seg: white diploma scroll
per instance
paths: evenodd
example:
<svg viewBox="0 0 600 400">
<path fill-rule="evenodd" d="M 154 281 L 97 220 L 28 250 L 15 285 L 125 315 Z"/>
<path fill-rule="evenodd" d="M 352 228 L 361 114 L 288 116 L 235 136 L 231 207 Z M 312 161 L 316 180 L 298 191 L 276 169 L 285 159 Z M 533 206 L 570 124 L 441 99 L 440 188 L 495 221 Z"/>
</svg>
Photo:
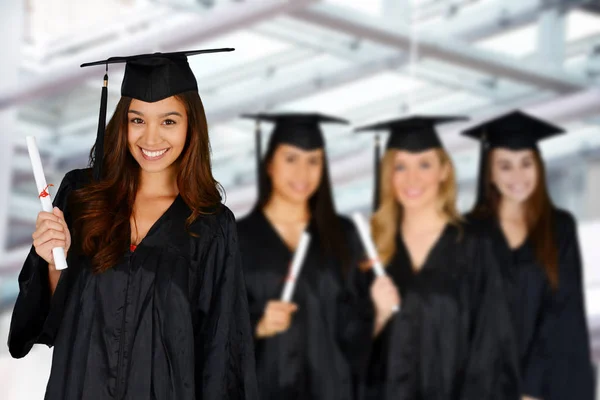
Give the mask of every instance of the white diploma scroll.
<svg viewBox="0 0 600 400">
<path fill-rule="evenodd" d="M 281 297 L 281 301 L 286 302 L 290 302 L 293 295 L 297 279 L 300 273 L 311 238 L 309 233 L 304 232 L 301 237 L 297 248 L 294 254 L 292 262 Z"/>
<path fill-rule="evenodd" d="M 378 277 L 386 275 L 384 268 L 380 260 L 378 255 L 374 244 L 371 238 L 370 229 L 365 220 L 361 214 L 357 212 L 352 214 L 352 218 L 358 231 L 360 237 L 364 247 L 366 251 L 372 266 L 373 270 Z M 399 310 L 399 305 L 395 305 L 393 309 L 394 313 Z"/>
<path fill-rule="evenodd" d="M 52 213 L 53 209 L 51 198 L 48 191 L 48 186 L 46 181 L 36 140 L 34 136 L 27 136 L 26 138 L 28 150 L 31 162 L 39 198 L 40 199 L 43 211 Z M 64 250 L 62 247 L 57 247 L 52 249 L 55 266 L 57 270 L 62 270 L 67 268 L 67 265 Z"/>
</svg>

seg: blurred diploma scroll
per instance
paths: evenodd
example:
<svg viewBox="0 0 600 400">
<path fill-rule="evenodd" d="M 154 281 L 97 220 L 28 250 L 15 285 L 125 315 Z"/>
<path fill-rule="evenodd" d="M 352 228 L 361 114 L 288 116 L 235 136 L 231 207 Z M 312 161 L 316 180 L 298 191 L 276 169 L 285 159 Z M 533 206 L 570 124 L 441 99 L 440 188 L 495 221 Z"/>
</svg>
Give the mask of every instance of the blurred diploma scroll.
<svg viewBox="0 0 600 400">
<path fill-rule="evenodd" d="M 363 217 L 360 213 L 356 212 L 357 213 L 353 213 L 352 218 L 356 226 L 360 236 L 361 240 L 369 258 L 373 270 L 378 277 L 387 275 L 386 273 L 376 251 L 375 246 L 371 238 L 370 231 L 369 227 Z M 399 305 L 395 305 L 393 309 L 394 312 L 396 312 L 400 309 Z"/>
<path fill-rule="evenodd" d="M 301 237 L 297 248 L 294 254 L 288 277 L 287 277 L 280 301 L 286 302 L 290 302 L 292 298 L 294 291 L 297 279 L 300 273 L 307 250 L 311 239 L 308 233 L 304 232 Z"/>
<path fill-rule="evenodd" d="M 48 191 L 48 186 L 46 181 L 36 140 L 34 136 L 27 136 L 26 138 L 28 150 L 32 166 L 33 171 L 38 193 L 41 203 L 43 211 L 51 213 L 53 212 L 53 207 L 51 198 Z M 52 250 L 55 266 L 57 270 L 62 270 L 67 268 L 67 264 L 63 247 L 57 247 Z"/>
</svg>

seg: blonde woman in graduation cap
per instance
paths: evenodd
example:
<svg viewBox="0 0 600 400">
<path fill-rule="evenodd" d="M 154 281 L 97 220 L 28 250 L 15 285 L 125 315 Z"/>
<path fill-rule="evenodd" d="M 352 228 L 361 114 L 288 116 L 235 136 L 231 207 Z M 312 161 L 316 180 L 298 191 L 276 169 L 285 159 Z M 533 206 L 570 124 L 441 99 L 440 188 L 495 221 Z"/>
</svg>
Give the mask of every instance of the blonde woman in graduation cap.
<svg viewBox="0 0 600 400">
<path fill-rule="evenodd" d="M 575 220 L 571 214 L 554 206 L 548 193 L 544 163 L 537 142 L 564 132 L 561 128 L 519 111 L 515 111 L 483 123 L 464 132 L 469 137 L 480 140 L 482 146 L 476 206 L 470 216 L 471 221 L 485 226 L 492 236 L 495 254 L 501 262 L 506 294 L 512 314 L 512 320 L 517 340 L 522 383 L 521 392 L 525 399 L 562 400 L 572 399 L 592 400 L 594 396 L 590 346 L 585 313 L 583 289 L 583 274 Z"/>
<path fill-rule="evenodd" d="M 8 344 L 13 357 L 25 357 L 36 342 L 55 347 L 45 399 L 104 399 L 257 399 L 250 323 L 233 215 L 221 202 L 221 196 L 211 171 L 207 123 L 195 78 L 188 64 L 187 55 L 232 50 L 211 50 L 118 57 L 82 66 L 126 63 L 120 100 L 105 130 L 106 96 L 106 75 L 98 134 L 91 169 L 72 170 L 64 178 L 54 200 L 54 212 L 38 214 L 32 247 L 19 277 L 20 290 L 13 313 Z M 51 250 L 62 246 L 67 254 L 68 269 L 60 271 L 55 268 Z"/>
<path fill-rule="evenodd" d="M 372 234 L 380 257 L 390 278 L 399 289 L 402 299 L 402 309 L 386 322 L 375 339 L 365 386 L 366 398 L 392 400 L 515 399 L 517 391 L 516 375 L 509 331 L 505 326 L 509 313 L 497 300 L 498 267 L 492 256 L 489 242 L 477 232 L 464 225 L 456 209 L 456 183 L 453 165 L 436 132 L 435 125 L 461 119 L 453 117 L 413 117 L 374 124 L 357 130 L 387 130 L 390 134 L 379 172 L 379 198 L 372 221 Z"/>
</svg>

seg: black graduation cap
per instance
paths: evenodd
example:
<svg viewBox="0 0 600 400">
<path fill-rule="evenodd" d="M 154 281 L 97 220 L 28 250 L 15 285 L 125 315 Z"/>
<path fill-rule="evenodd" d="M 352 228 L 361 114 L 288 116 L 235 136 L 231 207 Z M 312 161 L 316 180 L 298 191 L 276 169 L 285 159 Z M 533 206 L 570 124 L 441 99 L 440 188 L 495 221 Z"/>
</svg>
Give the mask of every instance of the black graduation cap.
<svg viewBox="0 0 600 400">
<path fill-rule="evenodd" d="M 256 152 L 257 174 L 259 174 L 261 162 L 261 136 L 260 122 L 270 122 L 275 124 L 270 140 L 271 146 L 276 146 L 280 144 L 287 144 L 295 146 L 305 150 L 312 150 L 325 147 L 325 141 L 320 125 L 322 123 L 326 123 L 349 124 L 347 120 L 317 113 L 274 113 L 242 114 L 242 118 L 254 119 L 256 122 Z"/>
<path fill-rule="evenodd" d="M 403 150 L 411 152 L 419 152 L 435 148 L 442 147 L 442 143 L 436 131 L 435 125 L 468 119 L 464 117 L 452 116 L 413 116 L 411 117 L 391 120 L 357 128 L 355 132 L 372 131 L 379 131 L 384 130 L 390 133 L 386 146 L 386 150 L 393 149 Z"/>
<path fill-rule="evenodd" d="M 146 102 L 156 102 L 175 95 L 189 91 L 198 91 L 197 83 L 194 75 L 187 61 L 187 57 L 199 54 L 233 51 L 233 48 L 222 48 L 218 49 L 209 49 L 163 53 L 158 53 L 111 57 L 105 60 L 91 62 L 82 64 L 81 67 L 105 65 L 106 69 L 102 91 L 99 120 L 94 159 L 94 178 L 98 180 L 101 178 L 101 170 L 103 155 L 103 148 L 106 120 L 108 69 L 108 64 L 125 63 L 125 72 L 121 88 L 121 96 L 129 97 Z"/>
<path fill-rule="evenodd" d="M 538 141 L 545 139 L 558 134 L 564 133 L 563 129 L 548 122 L 519 111 L 512 112 L 482 123 L 474 127 L 468 129 L 462 132 L 463 135 L 479 140 L 486 146 L 491 148 L 504 147 L 512 150 L 529 149 L 536 149 Z"/>
<path fill-rule="evenodd" d="M 442 147 L 442 143 L 436 130 L 436 125 L 452 122 L 468 120 L 468 118 L 460 116 L 416 116 L 409 117 L 385 121 L 357 128 L 355 132 L 374 131 L 380 131 L 384 130 L 390 133 L 386 146 L 386 150 L 392 149 L 403 150 L 411 152 L 419 152 Z M 374 211 L 379 206 L 380 164 L 380 149 L 379 134 L 375 139 L 374 169 L 375 173 L 374 196 Z"/>
<path fill-rule="evenodd" d="M 484 200 L 484 174 L 485 160 L 487 160 L 489 150 L 493 148 L 507 148 L 512 150 L 531 149 L 538 149 L 538 142 L 545 139 L 565 132 L 563 129 L 550 123 L 517 110 L 484 122 L 474 127 L 472 127 L 462 132 L 463 135 L 481 141 L 478 183 L 476 205 L 480 205 Z"/>
</svg>

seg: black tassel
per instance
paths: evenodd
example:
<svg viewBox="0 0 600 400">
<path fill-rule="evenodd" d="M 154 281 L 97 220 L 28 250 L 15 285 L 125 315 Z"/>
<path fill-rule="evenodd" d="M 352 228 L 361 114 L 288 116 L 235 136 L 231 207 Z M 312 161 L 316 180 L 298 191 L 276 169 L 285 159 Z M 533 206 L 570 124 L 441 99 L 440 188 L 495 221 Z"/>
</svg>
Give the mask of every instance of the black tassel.
<svg viewBox="0 0 600 400">
<path fill-rule="evenodd" d="M 262 137 L 260 125 L 260 121 L 256 120 L 255 141 L 256 165 L 256 169 L 257 195 L 259 200 L 263 191 L 261 179 L 261 159 L 262 149 L 261 151 L 262 143 Z"/>
<path fill-rule="evenodd" d="M 104 153 L 104 141 L 106 124 L 107 104 L 107 96 L 108 76 L 106 72 L 104 79 L 101 96 L 97 136 L 95 145 L 94 162 L 93 169 L 94 179 L 97 181 L 101 180 L 102 176 L 102 168 Z"/>
<path fill-rule="evenodd" d="M 481 142 L 480 149 L 480 153 L 477 183 L 476 197 L 473 209 L 475 209 L 480 206 L 485 202 L 485 173 L 486 161 L 488 156 L 489 144 L 487 140 L 487 136 L 485 133 Z"/>
<path fill-rule="evenodd" d="M 379 134 L 375 134 L 374 159 L 374 171 L 375 179 L 374 183 L 373 204 L 373 213 L 379 208 L 380 194 L 380 179 L 381 175 L 380 166 L 380 138 Z"/>
</svg>

